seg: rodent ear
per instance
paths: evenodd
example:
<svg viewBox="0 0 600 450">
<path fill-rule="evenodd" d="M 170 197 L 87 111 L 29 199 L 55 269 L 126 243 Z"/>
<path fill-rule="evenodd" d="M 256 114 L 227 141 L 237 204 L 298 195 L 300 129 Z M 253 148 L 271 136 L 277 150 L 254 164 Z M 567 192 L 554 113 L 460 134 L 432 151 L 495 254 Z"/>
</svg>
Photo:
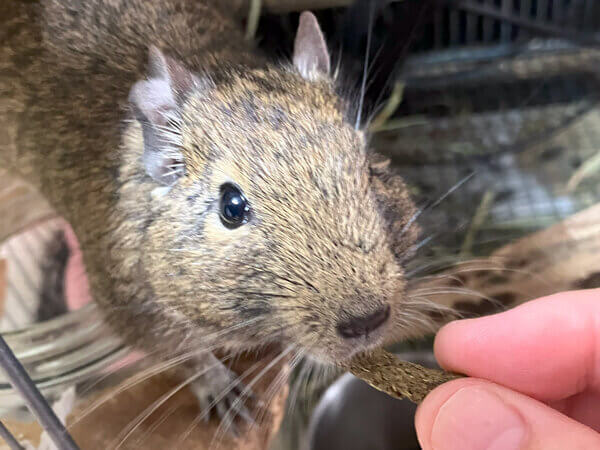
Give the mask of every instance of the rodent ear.
<svg viewBox="0 0 600 450">
<path fill-rule="evenodd" d="M 330 58 L 324 37 L 317 20 L 313 13 L 305 10 L 300 16 L 299 24 L 295 40 L 294 47 L 293 61 L 295 67 L 306 80 L 314 80 L 321 76 L 328 76 L 330 69 Z"/>
<path fill-rule="evenodd" d="M 168 81 L 170 88 L 179 102 L 182 96 L 186 94 L 194 85 L 198 83 L 197 77 L 190 71 L 174 59 L 164 54 L 156 46 L 152 45 L 149 49 L 148 76 L 151 79 L 159 79 Z"/>
<path fill-rule="evenodd" d="M 149 51 L 148 76 L 147 80 L 138 81 L 131 89 L 129 99 L 136 117 L 140 122 L 142 127 L 144 146 L 143 161 L 147 174 L 160 184 L 171 185 L 183 174 L 183 158 L 180 148 L 181 141 L 180 128 L 180 113 L 179 108 L 182 97 L 196 82 L 196 77 L 189 71 L 173 59 L 166 56 L 156 47 L 151 47 Z"/>
</svg>

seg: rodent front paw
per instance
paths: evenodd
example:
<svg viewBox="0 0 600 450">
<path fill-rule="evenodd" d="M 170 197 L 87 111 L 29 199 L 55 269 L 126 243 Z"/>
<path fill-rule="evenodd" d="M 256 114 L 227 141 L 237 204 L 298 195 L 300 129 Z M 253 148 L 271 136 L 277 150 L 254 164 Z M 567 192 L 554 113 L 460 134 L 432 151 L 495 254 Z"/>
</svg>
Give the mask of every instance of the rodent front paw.
<svg viewBox="0 0 600 450">
<path fill-rule="evenodd" d="M 221 421 L 221 425 L 225 431 L 235 435 L 239 434 L 240 421 L 250 424 L 254 424 L 254 418 L 248 405 L 254 402 L 254 393 L 242 383 L 239 376 L 223 365 L 221 365 L 208 371 L 193 382 L 190 387 L 198 400 L 201 410 L 201 417 L 206 421 L 215 416 Z"/>
</svg>

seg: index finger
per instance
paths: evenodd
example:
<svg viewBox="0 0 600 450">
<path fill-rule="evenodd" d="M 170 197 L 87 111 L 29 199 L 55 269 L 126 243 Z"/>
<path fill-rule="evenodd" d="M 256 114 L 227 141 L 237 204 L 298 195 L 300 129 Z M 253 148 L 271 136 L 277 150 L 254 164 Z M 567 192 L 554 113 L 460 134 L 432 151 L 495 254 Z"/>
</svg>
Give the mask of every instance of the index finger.
<svg viewBox="0 0 600 450">
<path fill-rule="evenodd" d="M 486 317 L 452 322 L 440 330 L 435 340 L 435 354 L 440 364 L 446 369 L 471 376 L 486 379 L 521 392 L 543 401 L 552 401 L 562 399 L 590 389 L 600 392 L 600 289 L 566 292 L 526 303 L 512 310 Z"/>
</svg>

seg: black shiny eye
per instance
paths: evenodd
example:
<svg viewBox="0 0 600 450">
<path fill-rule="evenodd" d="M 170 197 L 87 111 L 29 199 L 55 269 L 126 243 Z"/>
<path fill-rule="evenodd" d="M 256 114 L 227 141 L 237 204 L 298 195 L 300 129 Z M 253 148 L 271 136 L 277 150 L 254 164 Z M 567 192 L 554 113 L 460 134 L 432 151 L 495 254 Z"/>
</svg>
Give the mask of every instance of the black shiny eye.
<svg viewBox="0 0 600 450">
<path fill-rule="evenodd" d="M 239 189 L 235 186 L 229 183 L 228 183 L 221 186 L 220 211 L 220 217 L 223 224 L 230 229 L 236 228 L 248 222 L 250 209 L 247 200 Z"/>
</svg>

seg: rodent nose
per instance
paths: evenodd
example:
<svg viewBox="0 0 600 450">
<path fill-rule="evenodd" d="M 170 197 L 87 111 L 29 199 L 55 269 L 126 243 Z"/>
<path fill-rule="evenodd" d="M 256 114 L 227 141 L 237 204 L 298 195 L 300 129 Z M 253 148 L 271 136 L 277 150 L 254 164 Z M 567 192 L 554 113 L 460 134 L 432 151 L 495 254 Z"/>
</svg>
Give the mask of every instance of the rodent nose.
<svg viewBox="0 0 600 450">
<path fill-rule="evenodd" d="M 355 317 L 345 322 L 338 324 L 337 329 L 338 333 L 344 338 L 349 339 L 364 336 L 368 337 L 369 333 L 375 330 L 388 320 L 390 313 L 390 305 L 386 305 L 379 309 L 374 313 L 370 315 L 362 317 Z"/>
</svg>

